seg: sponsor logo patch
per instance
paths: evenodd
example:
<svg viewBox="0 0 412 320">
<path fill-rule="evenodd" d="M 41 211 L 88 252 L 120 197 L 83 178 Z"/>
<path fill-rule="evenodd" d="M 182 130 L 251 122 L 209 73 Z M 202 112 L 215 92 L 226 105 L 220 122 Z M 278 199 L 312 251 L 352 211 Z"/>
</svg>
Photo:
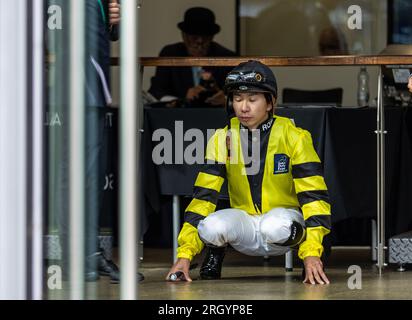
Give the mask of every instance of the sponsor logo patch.
<svg viewBox="0 0 412 320">
<path fill-rule="evenodd" d="M 289 171 L 289 157 L 285 154 L 275 154 L 274 157 L 274 174 L 279 174 L 288 173 Z"/>
</svg>

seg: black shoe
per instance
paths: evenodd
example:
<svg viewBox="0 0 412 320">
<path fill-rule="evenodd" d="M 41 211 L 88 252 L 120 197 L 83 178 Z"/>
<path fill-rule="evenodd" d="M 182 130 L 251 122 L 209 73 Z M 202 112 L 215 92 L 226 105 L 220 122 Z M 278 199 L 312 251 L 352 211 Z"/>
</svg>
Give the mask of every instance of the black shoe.
<svg viewBox="0 0 412 320">
<path fill-rule="evenodd" d="M 110 277 L 111 284 L 112 283 L 119 283 L 120 276 L 120 272 L 118 266 L 111 260 L 106 258 L 102 251 L 98 253 L 97 267 L 98 271 L 101 276 L 105 276 Z"/>
<path fill-rule="evenodd" d="M 97 269 L 100 275 L 103 276 L 110 276 L 113 274 L 117 274 L 119 273 L 119 269 L 117 265 L 111 260 L 107 259 L 102 252 L 98 252 L 100 253 L 97 253 L 98 257 L 97 264 Z"/>
<path fill-rule="evenodd" d="M 110 277 L 110 282 L 114 284 L 116 284 L 120 282 L 120 272 L 118 267 L 113 261 L 106 258 L 102 252 L 98 252 L 98 263 L 97 265 L 99 274 L 102 276 L 106 276 Z M 144 278 L 143 274 L 139 273 L 138 272 L 137 279 L 138 281 L 142 281 L 145 279 Z"/>
<path fill-rule="evenodd" d="M 121 283 L 120 282 L 120 273 L 118 272 L 110 275 L 110 283 L 115 284 Z M 138 272 L 137 276 L 137 280 L 140 282 L 144 280 L 144 277 L 142 273 Z"/>
<path fill-rule="evenodd" d="M 200 269 L 200 278 L 204 280 L 213 280 L 221 278 L 221 273 L 222 265 L 225 254 L 226 247 L 207 247 L 206 255 L 202 265 Z"/>
<path fill-rule="evenodd" d="M 86 282 L 94 282 L 100 279 L 100 276 L 109 276 L 114 279 L 119 278 L 119 270 L 116 264 L 112 260 L 108 260 L 101 251 L 100 251 L 86 257 L 86 267 L 85 271 L 84 278 Z M 63 278 L 68 279 L 68 274 L 65 274 Z"/>
<path fill-rule="evenodd" d="M 102 251 L 99 251 L 86 257 L 86 262 L 85 279 L 87 282 L 96 281 L 102 276 L 115 276 L 117 272 L 118 275 L 119 270 L 115 263 L 112 260 L 106 259 Z"/>
<path fill-rule="evenodd" d="M 120 272 L 118 267 L 113 261 L 106 258 L 102 251 L 100 251 L 91 255 L 86 258 L 86 267 L 85 280 L 89 282 L 93 281 L 97 281 L 101 276 L 105 276 L 110 277 L 110 282 L 115 284 L 120 282 Z M 138 281 L 144 280 L 144 276 L 139 272 L 137 276 Z"/>
<path fill-rule="evenodd" d="M 101 252 L 97 252 L 86 257 L 85 262 L 85 281 L 88 282 L 94 282 L 100 279 L 99 267 L 99 262 L 102 254 Z"/>
</svg>

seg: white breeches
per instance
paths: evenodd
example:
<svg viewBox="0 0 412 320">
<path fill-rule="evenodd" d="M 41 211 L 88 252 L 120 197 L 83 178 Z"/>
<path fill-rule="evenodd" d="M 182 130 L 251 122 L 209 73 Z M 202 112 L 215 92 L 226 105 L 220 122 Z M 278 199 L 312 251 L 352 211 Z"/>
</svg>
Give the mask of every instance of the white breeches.
<svg viewBox="0 0 412 320">
<path fill-rule="evenodd" d="M 293 221 L 297 222 L 305 229 L 305 224 L 302 214 L 298 210 L 289 208 L 275 208 L 264 214 L 260 215 L 251 215 L 242 210 L 236 209 L 226 209 L 217 211 L 211 214 L 199 223 L 198 228 L 199 237 L 208 245 L 220 247 L 230 244 L 236 250 L 247 255 L 256 256 L 272 256 L 281 255 L 290 250 L 290 247 L 280 245 L 289 239 L 291 235 L 291 228 Z M 302 242 L 303 238 L 298 241 Z"/>
</svg>

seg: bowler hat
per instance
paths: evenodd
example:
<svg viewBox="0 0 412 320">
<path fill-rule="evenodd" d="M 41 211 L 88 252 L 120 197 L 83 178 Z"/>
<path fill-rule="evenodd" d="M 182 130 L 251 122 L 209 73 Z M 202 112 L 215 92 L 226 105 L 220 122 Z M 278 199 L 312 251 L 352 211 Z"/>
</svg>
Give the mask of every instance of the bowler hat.
<svg viewBox="0 0 412 320">
<path fill-rule="evenodd" d="M 187 10 L 184 15 L 184 21 L 179 23 L 178 24 L 179 29 L 188 34 L 193 35 L 214 35 L 220 31 L 220 26 L 215 23 L 215 16 L 213 12 L 209 9 L 201 7 L 194 7 Z"/>
</svg>

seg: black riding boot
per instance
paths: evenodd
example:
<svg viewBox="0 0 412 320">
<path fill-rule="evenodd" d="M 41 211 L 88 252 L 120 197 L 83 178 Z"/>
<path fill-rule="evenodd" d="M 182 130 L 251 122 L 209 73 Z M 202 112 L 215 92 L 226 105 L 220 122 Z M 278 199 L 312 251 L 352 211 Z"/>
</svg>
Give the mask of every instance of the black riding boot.
<svg viewBox="0 0 412 320">
<path fill-rule="evenodd" d="M 200 269 L 200 278 L 206 280 L 213 280 L 221 278 L 221 273 L 222 265 L 225 254 L 226 247 L 212 247 L 208 246 L 205 258 L 202 265 Z"/>
</svg>

